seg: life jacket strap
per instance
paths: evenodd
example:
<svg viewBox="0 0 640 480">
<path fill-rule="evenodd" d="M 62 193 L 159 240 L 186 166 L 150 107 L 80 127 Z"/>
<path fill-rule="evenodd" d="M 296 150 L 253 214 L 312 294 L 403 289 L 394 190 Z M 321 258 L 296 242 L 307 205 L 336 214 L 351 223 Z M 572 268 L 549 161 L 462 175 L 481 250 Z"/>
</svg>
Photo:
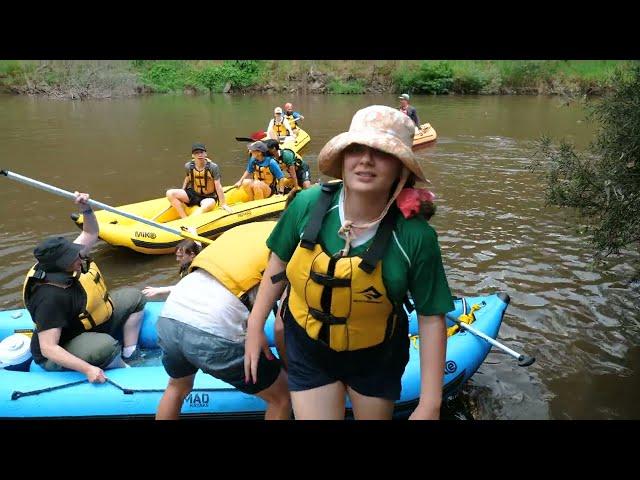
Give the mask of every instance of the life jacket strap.
<svg viewBox="0 0 640 480">
<path fill-rule="evenodd" d="M 309 307 L 309 313 L 317 320 L 318 320 L 324 324 L 331 325 L 345 325 L 347 321 L 347 317 L 336 317 L 329 313 L 325 312 Z"/>
<path fill-rule="evenodd" d="M 320 273 L 312 271 L 311 270 L 310 277 L 314 282 L 329 288 L 344 287 L 350 287 L 351 283 L 351 279 L 344 279 L 336 278 L 330 275 Z"/>
<path fill-rule="evenodd" d="M 342 182 L 331 183 L 321 184 L 321 193 L 320 198 L 310 216 L 310 219 L 306 227 L 300 242 L 301 247 L 311 250 L 316 246 L 318 234 L 321 228 L 324 217 L 330 206 L 332 197 L 335 192 L 340 186 Z"/>
<path fill-rule="evenodd" d="M 362 261 L 358 267 L 366 272 L 366 273 L 371 274 L 379 260 L 384 256 L 392 233 L 395 226 L 398 213 L 398 209 L 393 205 L 383 219 L 371 245 L 362 256 Z"/>
<path fill-rule="evenodd" d="M 79 320 L 88 320 L 92 328 L 95 328 L 97 325 L 91 314 L 86 310 L 80 315 L 79 316 Z"/>
<path fill-rule="evenodd" d="M 279 283 L 280 282 L 284 280 L 286 280 L 286 270 L 284 270 L 270 277 L 273 284 Z"/>
</svg>

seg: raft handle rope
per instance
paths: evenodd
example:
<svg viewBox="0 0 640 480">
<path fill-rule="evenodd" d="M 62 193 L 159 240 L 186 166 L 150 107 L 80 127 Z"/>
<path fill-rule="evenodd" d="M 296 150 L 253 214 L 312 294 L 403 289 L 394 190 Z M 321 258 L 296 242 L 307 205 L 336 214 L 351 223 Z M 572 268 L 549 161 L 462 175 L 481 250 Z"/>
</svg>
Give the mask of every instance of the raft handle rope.
<svg viewBox="0 0 640 480">
<path fill-rule="evenodd" d="M 32 396 L 78 385 L 89 381 L 86 379 L 82 380 L 60 385 L 27 392 L 15 391 L 11 394 L 11 400 L 17 400 L 22 397 Z M 163 393 L 166 389 L 133 389 L 125 388 L 113 381 L 107 378 L 105 383 L 110 384 L 122 391 L 126 395 L 131 395 L 135 393 Z M 193 388 L 191 392 L 206 392 L 225 391 L 230 389 L 228 388 Z"/>
</svg>

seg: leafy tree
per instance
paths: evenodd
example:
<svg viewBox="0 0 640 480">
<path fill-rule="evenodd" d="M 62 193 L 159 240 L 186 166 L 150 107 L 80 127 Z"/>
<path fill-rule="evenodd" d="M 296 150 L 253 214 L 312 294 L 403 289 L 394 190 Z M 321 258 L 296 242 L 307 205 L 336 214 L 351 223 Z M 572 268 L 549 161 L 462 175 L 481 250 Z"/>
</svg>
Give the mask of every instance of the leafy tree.
<svg viewBox="0 0 640 480">
<path fill-rule="evenodd" d="M 548 204 L 564 207 L 574 207 L 585 223 L 585 232 L 589 234 L 591 243 L 596 251 L 596 260 L 612 254 L 618 254 L 622 248 L 640 248 L 640 62 L 634 62 L 629 68 L 617 70 L 612 77 L 610 91 L 596 103 L 588 106 L 587 119 L 596 121 L 598 125 L 597 135 L 585 153 L 577 153 L 574 146 L 563 140 L 558 147 L 554 147 L 550 138 L 542 137 L 538 142 L 530 165 L 532 170 L 543 169 L 547 185 L 546 198 Z"/>
</svg>

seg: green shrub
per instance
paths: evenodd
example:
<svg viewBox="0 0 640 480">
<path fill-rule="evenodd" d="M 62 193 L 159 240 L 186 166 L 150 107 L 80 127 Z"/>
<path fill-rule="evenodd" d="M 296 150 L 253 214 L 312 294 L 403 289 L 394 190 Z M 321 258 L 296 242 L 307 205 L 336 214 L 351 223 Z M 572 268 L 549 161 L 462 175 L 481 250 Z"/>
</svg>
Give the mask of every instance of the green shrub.
<svg viewBox="0 0 640 480">
<path fill-rule="evenodd" d="M 264 66 L 260 61 L 246 60 L 234 60 L 232 61 L 225 61 L 221 64 L 213 65 L 208 65 L 195 72 L 193 77 L 196 84 L 205 88 L 212 92 L 222 92 L 228 81 L 232 88 L 244 88 L 257 84 Z"/>
<path fill-rule="evenodd" d="M 446 94 L 451 91 L 453 84 L 453 71 L 450 65 L 446 62 L 430 62 L 426 61 L 421 63 L 417 69 L 413 70 L 401 71 L 395 76 L 394 81 L 399 91 L 415 93 L 440 94 Z"/>
<path fill-rule="evenodd" d="M 329 82 L 327 86 L 329 93 L 334 94 L 362 94 L 365 92 L 365 88 L 364 83 L 360 80 L 354 80 L 342 81 L 338 79 L 334 79 Z"/>
<path fill-rule="evenodd" d="M 636 63 L 629 68 L 619 68 L 611 79 L 611 91 L 598 101 L 588 105 L 588 118 L 596 123 L 597 129 L 595 139 L 584 153 L 578 152 L 572 144 L 563 140 L 555 147 L 549 137 L 542 137 L 537 143 L 530 166 L 532 170 L 541 170 L 546 182 L 546 199 L 548 204 L 576 208 L 599 258 L 618 253 L 624 248 L 630 248 L 640 251 L 640 222 L 637 215 L 640 210 L 640 63 Z"/>
<path fill-rule="evenodd" d="M 452 90 L 457 93 L 464 94 L 477 94 L 481 92 L 485 86 L 486 86 L 490 83 L 490 79 L 488 75 L 479 71 L 471 71 L 455 77 L 452 86 Z"/>
<path fill-rule="evenodd" d="M 193 73 L 190 66 L 186 62 L 178 61 L 166 61 L 153 64 L 141 74 L 140 78 L 142 82 L 150 87 L 155 91 L 161 93 L 165 93 L 178 90 L 182 90 L 184 87 L 193 83 Z"/>
</svg>

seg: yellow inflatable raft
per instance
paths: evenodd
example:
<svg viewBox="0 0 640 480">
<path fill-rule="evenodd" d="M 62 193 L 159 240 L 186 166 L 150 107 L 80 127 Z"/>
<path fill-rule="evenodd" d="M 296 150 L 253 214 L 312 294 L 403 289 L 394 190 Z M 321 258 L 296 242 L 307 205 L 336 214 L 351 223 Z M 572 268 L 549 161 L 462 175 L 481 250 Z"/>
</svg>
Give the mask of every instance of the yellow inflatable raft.
<svg viewBox="0 0 640 480">
<path fill-rule="evenodd" d="M 301 151 L 307 146 L 310 141 L 310 135 L 305 131 L 298 127 L 296 136 L 294 141 L 292 137 L 281 137 L 282 141 L 281 142 L 280 149 L 289 148 L 295 152 L 301 154 Z M 265 135 L 261 140 L 263 141 L 268 139 L 268 136 Z"/>
<path fill-rule="evenodd" d="M 414 148 L 431 142 L 435 141 L 437 137 L 437 134 L 435 130 L 429 123 L 425 123 L 420 126 L 420 131 L 414 136 L 413 145 Z"/>
<path fill-rule="evenodd" d="M 185 207 L 188 217 L 180 219 L 177 212 L 165 197 L 117 207 L 117 209 L 160 223 L 178 230 L 194 227 L 198 235 L 209 238 L 214 238 L 226 230 L 238 225 L 275 216 L 285 208 L 286 195 L 273 195 L 266 199 L 249 201 L 246 193 L 241 189 L 232 186 L 224 188 L 227 204 L 233 209 L 232 213 L 218 207 L 206 213 L 197 213 L 201 207 Z M 99 225 L 99 238 L 112 245 L 126 247 L 145 254 L 173 254 L 176 246 L 184 238 L 171 233 L 105 210 L 95 212 Z M 73 214 L 71 219 L 82 229 L 83 215 Z"/>
</svg>

